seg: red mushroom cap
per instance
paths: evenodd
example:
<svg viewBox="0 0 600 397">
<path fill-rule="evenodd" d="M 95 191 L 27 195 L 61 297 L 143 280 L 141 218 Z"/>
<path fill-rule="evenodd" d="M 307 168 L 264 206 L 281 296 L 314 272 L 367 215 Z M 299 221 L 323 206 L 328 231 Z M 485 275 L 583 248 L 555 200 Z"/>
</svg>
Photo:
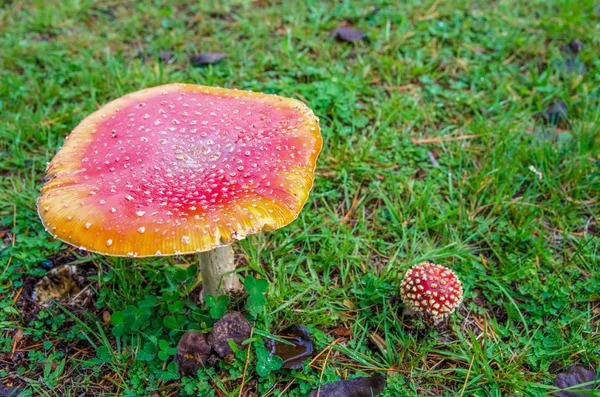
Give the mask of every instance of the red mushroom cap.
<svg viewBox="0 0 600 397">
<path fill-rule="evenodd" d="M 313 183 L 316 160 L 322 145 L 317 117 L 302 102 L 273 95 L 195 85 L 171 84 L 135 92 L 111 102 L 86 118 L 76 127 L 47 168 L 48 180 L 38 201 L 38 212 L 47 230 L 57 237 L 73 245 L 104 254 L 123 256 L 145 256 L 179 254 L 211 250 L 264 229 L 274 230 L 292 222 L 303 207 Z"/>
<path fill-rule="evenodd" d="M 403 279 L 401 285 L 401 299 L 407 307 L 415 312 L 425 314 L 432 317 L 435 321 L 439 321 L 456 310 L 462 302 L 463 296 L 463 290 L 461 282 L 455 273 L 451 270 L 443 266 L 427 262 L 423 262 L 409 269 Z"/>
</svg>

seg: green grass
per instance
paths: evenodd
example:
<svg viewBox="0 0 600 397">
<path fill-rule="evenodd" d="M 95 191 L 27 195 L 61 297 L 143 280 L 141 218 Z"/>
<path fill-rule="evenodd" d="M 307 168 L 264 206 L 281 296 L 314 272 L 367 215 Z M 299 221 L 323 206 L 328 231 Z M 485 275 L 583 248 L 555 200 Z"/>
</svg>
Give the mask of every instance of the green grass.
<svg viewBox="0 0 600 397">
<path fill-rule="evenodd" d="M 194 2 L 53 0 L 0 2 L 0 352 L 0 377 L 7 383 L 29 387 L 33 396 L 117 395 L 177 395 L 238 396 L 246 355 L 243 350 L 234 362 L 203 371 L 195 378 L 173 379 L 168 360 L 140 355 L 144 344 L 153 338 L 174 347 L 186 328 L 209 330 L 213 322 L 206 307 L 197 305 L 197 291 L 187 294 L 185 264 L 195 264 L 195 257 L 135 260 L 87 255 L 50 239 L 38 220 L 35 204 L 48 162 L 81 119 L 112 99 L 142 88 L 176 81 L 254 90 L 302 99 L 319 115 L 325 144 L 318 165 L 314 190 L 299 218 L 287 228 L 249 238 L 236 245 L 242 278 L 250 274 L 268 280 L 267 304 L 255 320 L 257 347 L 265 334 L 297 322 L 311 328 L 317 353 L 334 346 L 304 371 L 276 371 L 264 377 L 257 374 L 252 353 L 245 382 L 256 395 L 277 397 L 290 381 L 287 396 L 303 396 L 320 383 L 382 370 L 389 377 L 385 396 L 547 396 L 556 372 L 575 364 L 598 369 L 600 362 L 600 197 L 600 17 L 593 1 L 388 1 L 290 2 L 268 1 Z M 444 330 L 436 331 L 411 318 L 403 318 L 397 290 L 404 271 L 424 259 L 455 268 L 467 288 L 464 306 Z M 64 303 L 39 310 L 26 299 L 33 283 L 47 272 L 41 265 L 47 259 L 56 264 L 77 263 L 91 274 L 92 303 L 85 307 Z M 112 325 L 103 322 L 103 312 L 123 311 L 129 305 L 148 313 L 140 327 L 115 338 Z M 567 71 L 560 47 L 576 38 L 585 44 L 579 58 L 587 70 L 583 76 Z M 533 117 L 557 100 L 566 102 L 570 120 L 554 128 Z M 343 23 L 365 30 L 367 39 L 355 44 L 335 42 L 329 33 Z M 187 56 L 197 52 L 227 52 L 229 56 L 216 65 L 194 69 Z M 15 329 L 25 331 L 14 357 L 9 359 Z M 353 335 L 337 341 L 333 328 L 350 327 Z M 172 50 L 176 56 L 165 64 L 156 56 L 160 50 Z M 231 301 L 228 310 L 244 309 L 245 296 Z M 146 297 L 157 296 L 156 304 L 143 310 Z M 174 316 L 177 326 L 165 327 L 165 318 Z"/>
</svg>

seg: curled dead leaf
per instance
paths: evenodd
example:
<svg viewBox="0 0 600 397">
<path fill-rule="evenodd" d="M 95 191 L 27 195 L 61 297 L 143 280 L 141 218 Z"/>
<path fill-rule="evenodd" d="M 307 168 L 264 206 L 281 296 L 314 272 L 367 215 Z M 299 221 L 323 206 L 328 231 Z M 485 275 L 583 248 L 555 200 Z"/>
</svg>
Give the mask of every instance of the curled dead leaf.
<svg viewBox="0 0 600 397">
<path fill-rule="evenodd" d="M 198 53 L 190 56 L 190 61 L 193 66 L 201 66 L 210 64 L 214 64 L 218 62 L 228 55 L 225 53 Z"/>
<path fill-rule="evenodd" d="M 271 355 L 279 356 L 283 360 L 282 368 L 291 369 L 298 369 L 302 368 L 307 359 L 313 354 L 313 345 L 311 340 L 309 331 L 305 327 L 298 325 L 293 325 L 280 332 L 278 336 L 289 343 L 289 344 L 272 339 L 265 340 L 265 346 Z"/>
<path fill-rule="evenodd" d="M 164 63 L 166 63 L 170 61 L 170 60 L 174 58 L 174 55 L 172 51 L 168 51 L 162 50 L 164 51 L 159 51 L 157 55 L 158 55 L 158 59 Z"/>
<path fill-rule="evenodd" d="M 352 335 L 352 330 L 348 328 L 344 327 L 337 327 L 332 330 L 332 332 L 335 336 L 342 337 L 351 337 Z"/>
<path fill-rule="evenodd" d="M 337 397 L 370 397 L 375 396 L 383 392 L 386 386 L 386 380 L 382 375 L 376 374 L 370 377 L 362 377 L 349 380 L 342 380 L 324 385 L 310 393 L 309 397 Z"/>
<path fill-rule="evenodd" d="M 556 126 L 560 125 L 569 120 L 568 109 L 566 104 L 562 101 L 557 101 L 551 103 L 546 109 L 545 111 L 538 113 L 534 116 L 534 119 L 539 120 L 546 124 Z"/>
<path fill-rule="evenodd" d="M 561 389 L 569 389 L 559 391 L 554 394 L 557 397 L 574 397 L 588 395 L 588 393 L 583 394 L 582 391 L 595 389 L 600 390 L 600 375 L 593 371 L 574 365 L 569 367 L 567 371 L 559 373 L 555 379 L 554 384 L 557 387 Z M 584 386 L 587 383 L 591 383 Z"/>
<path fill-rule="evenodd" d="M 337 27 L 332 33 L 332 37 L 338 41 L 345 42 L 357 42 L 363 39 L 365 35 L 365 32 L 361 30 L 348 27 Z"/>
</svg>

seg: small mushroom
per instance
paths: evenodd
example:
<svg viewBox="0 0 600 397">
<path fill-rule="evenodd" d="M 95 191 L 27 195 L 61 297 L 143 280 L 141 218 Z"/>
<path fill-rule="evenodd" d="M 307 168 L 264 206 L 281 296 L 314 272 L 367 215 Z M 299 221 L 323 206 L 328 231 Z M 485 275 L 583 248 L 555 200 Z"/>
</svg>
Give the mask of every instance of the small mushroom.
<svg viewBox="0 0 600 397">
<path fill-rule="evenodd" d="M 402 280 L 401 287 L 401 298 L 405 306 L 405 314 L 418 314 L 423 316 L 425 320 L 431 319 L 435 324 L 439 323 L 456 310 L 462 302 L 463 296 L 463 290 L 462 285 L 457 275 L 451 270 L 446 267 L 428 262 L 423 262 L 409 269 Z"/>
<path fill-rule="evenodd" d="M 132 93 L 109 103 L 83 120 L 68 136 L 63 146 L 47 167 L 48 180 L 37 202 L 38 212 L 47 231 L 57 238 L 77 247 L 106 255 L 137 257 L 198 253 L 205 294 L 227 293 L 242 289 L 236 274 L 231 243 L 263 230 L 275 230 L 292 222 L 305 204 L 313 183 L 316 161 L 322 145 L 318 119 L 307 106 L 298 100 L 253 92 L 185 84 L 169 84 Z"/>
</svg>

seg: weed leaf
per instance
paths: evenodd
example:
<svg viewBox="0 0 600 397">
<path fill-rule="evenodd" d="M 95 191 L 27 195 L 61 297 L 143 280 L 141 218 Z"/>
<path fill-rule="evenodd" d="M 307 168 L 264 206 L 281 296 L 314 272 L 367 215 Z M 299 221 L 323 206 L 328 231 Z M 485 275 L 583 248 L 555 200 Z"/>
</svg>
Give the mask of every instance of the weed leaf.
<svg viewBox="0 0 600 397">
<path fill-rule="evenodd" d="M 175 317 L 173 316 L 168 316 L 164 318 L 164 325 L 168 328 L 173 330 L 178 328 L 178 323 Z"/>
<path fill-rule="evenodd" d="M 244 286 L 249 296 L 246 306 L 246 309 L 255 317 L 261 312 L 266 304 L 266 299 L 263 294 L 268 291 L 268 282 L 263 279 L 254 279 L 253 275 L 248 275 L 244 280 Z"/>
<path fill-rule="evenodd" d="M 112 324 L 115 325 L 120 325 L 124 323 L 125 317 L 123 312 L 117 311 L 112 314 L 110 318 Z"/>
<path fill-rule="evenodd" d="M 103 346 L 101 346 L 96 350 L 96 354 L 97 358 L 104 362 L 109 362 L 111 359 L 111 354 L 107 347 Z"/>
<path fill-rule="evenodd" d="M 207 295 L 205 299 L 206 299 L 206 304 L 209 309 L 209 313 L 213 319 L 218 319 L 222 317 L 225 313 L 228 306 L 230 302 L 230 298 L 226 295 L 222 295 L 216 298 L 211 295 Z"/>
</svg>

